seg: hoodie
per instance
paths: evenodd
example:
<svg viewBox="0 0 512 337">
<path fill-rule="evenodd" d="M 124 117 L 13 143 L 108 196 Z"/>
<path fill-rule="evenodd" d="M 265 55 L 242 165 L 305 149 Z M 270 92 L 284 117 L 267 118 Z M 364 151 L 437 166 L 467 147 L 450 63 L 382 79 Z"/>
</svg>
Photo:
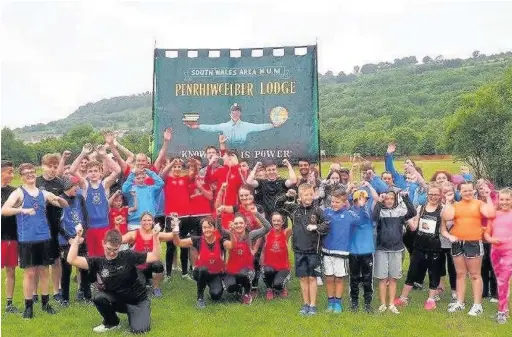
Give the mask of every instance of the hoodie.
<svg viewBox="0 0 512 337">
<path fill-rule="evenodd" d="M 163 180 L 154 172 L 150 170 L 146 170 L 147 174 L 154 180 L 154 185 L 134 185 L 135 173 L 131 172 L 126 181 L 122 187 L 123 194 L 128 198 L 130 206 L 133 206 L 133 198 L 130 193 L 132 189 L 136 191 L 137 205 L 136 211 L 129 213 L 128 220 L 128 224 L 139 224 L 141 215 L 142 213 L 147 211 L 154 215 L 156 214 L 158 207 L 159 199 L 158 199 L 164 184 Z"/>
<path fill-rule="evenodd" d="M 414 200 L 416 191 L 419 185 L 416 183 L 407 181 L 405 175 L 402 175 L 397 172 L 394 166 L 393 159 L 393 155 L 389 153 L 386 153 L 385 158 L 385 169 L 391 173 L 395 184 L 398 187 L 402 190 L 408 192 L 411 200 Z"/>
<path fill-rule="evenodd" d="M 351 236 L 353 229 L 360 221 L 360 215 L 355 211 L 344 207 L 336 211 L 331 208 L 324 209 L 325 220 L 329 222 L 329 230 L 327 234 L 323 239 L 323 244 L 322 251 L 324 255 L 333 256 L 348 256 L 350 250 Z"/>
<path fill-rule="evenodd" d="M 369 201 L 366 206 L 358 209 L 359 220 L 353 229 L 352 234 L 350 240 L 350 254 L 356 255 L 371 254 L 375 252 L 374 235 L 374 223 L 370 216 L 371 204 Z M 353 207 L 354 211 L 358 208 Z"/>
<path fill-rule="evenodd" d="M 377 203 L 373 211 L 373 219 L 376 223 L 377 230 L 376 249 L 382 251 L 401 251 L 404 249 L 403 238 L 403 231 L 406 221 L 416 216 L 416 211 L 408 195 L 403 196 L 403 198 L 399 201 L 399 195 L 395 194 L 395 205 L 391 208 L 384 208 L 384 205 L 381 201 Z"/>
<path fill-rule="evenodd" d="M 63 194 L 60 196 L 67 201 L 69 206 L 62 209 L 62 214 L 60 220 L 59 234 L 58 238 L 60 246 L 69 246 L 69 240 L 77 235 L 75 227 L 76 225 L 81 224 L 84 230 L 84 234 L 81 236 L 85 237 L 85 232 L 88 226 L 88 220 L 87 212 L 85 204 L 85 198 L 80 194 L 78 194 L 74 197 Z"/>
</svg>

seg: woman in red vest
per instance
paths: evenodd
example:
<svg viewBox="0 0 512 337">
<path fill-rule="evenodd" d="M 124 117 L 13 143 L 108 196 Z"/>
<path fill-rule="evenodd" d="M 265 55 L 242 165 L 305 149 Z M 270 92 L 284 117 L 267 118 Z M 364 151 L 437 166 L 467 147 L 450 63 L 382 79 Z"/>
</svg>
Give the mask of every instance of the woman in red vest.
<svg viewBox="0 0 512 337">
<path fill-rule="evenodd" d="M 284 216 L 277 211 L 271 214 L 272 228 L 266 236 L 265 243 L 263 250 L 262 260 L 264 280 L 267 287 L 266 300 L 272 300 L 277 293 L 282 297 L 287 297 L 288 293 L 286 288 L 286 284 L 290 278 L 290 272 L 288 250 L 288 241 L 292 233 L 291 228 L 283 228 L 285 221 Z"/>
<path fill-rule="evenodd" d="M 144 212 L 141 216 L 141 227 L 137 230 L 129 232 L 122 236 L 122 243 L 133 245 L 132 250 L 139 252 L 151 252 L 153 249 L 153 234 L 154 218 L 152 214 L 148 212 Z M 159 261 L 153 263 L 138 265 L 137 267 L 145 276 L 147 284 L 150 284 L 151 280 L 153 281 L 153 295 L 156 297 L 162 297 L 162 292 L 160 286 L 160 284 L 163 278 L 164 265 Z M 159 233 L 159 241 L 172 241 L 173 237 L 173 233 Z"/>
<path fill-rule="evenodd" d="M 208 285 L 210 296 L 213 301 L 217 301 L 221 299 L 223 292 L 222 277 L 225 270 L 225 266 L 223 256 L 225 239 L 216 234 L 215 226 L 215 222 L 212 217 L 207 216 L 201 220 L 202 236 L 194 236 L 184 239 L 180 239 L 179 232 L 179 226 L 175 225 L 173 228 L 174 236 L 173 241 L 175 246 L 186 248 L 194 247 L 198 251 L 198 256 L 193 273 L 193 276 L 197 283 L 197 306 L 201 309 L 205 308 L 204 291 Z"/>
</svg>

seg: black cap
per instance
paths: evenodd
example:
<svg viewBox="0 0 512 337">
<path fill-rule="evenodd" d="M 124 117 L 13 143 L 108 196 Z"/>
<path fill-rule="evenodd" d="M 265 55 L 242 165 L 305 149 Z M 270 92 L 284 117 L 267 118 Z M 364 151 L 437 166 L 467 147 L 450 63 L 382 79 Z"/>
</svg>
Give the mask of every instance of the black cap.
<svg viewBox="0 0 512 337">
<path fill-rule="evenodd" d="M 230 111 L 235 111 L 237 110 L 241 112 L 242 111 L 241 106 L 237 103 L 235 103 L 231 106 Z"/>
</svg>

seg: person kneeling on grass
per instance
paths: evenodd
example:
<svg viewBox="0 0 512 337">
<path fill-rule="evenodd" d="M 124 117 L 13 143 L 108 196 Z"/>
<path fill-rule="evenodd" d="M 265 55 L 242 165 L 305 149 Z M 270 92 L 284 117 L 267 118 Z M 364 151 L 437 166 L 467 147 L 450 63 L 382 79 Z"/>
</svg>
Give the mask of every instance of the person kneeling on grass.
<svg viewBox="0 0 512 337">
<path fill-rule="evenodd" d="M 179 235 L 179 223 L 175 222 L 172 229 L 174 234 L 173 241 L 176 247 L 190 248 L 194 247 L 198 251 L 198 256 L 195 267 L 193 271 L 193 277 L 197 283 L 197 307 L 202 310 L 206 307 L 204 299 L 204 291 L 208 285 L 209 291 L 212 301 L 219 301 L 223 293 L 223 286 L 222 279 L 225 269 L 224 256 L 224 243 L 227 239 L 219 236 L 215 229 L 215 221 L 211 216 L 207 216 L 201 220 L 202 236 L 193 236 L 189 238 L 181 239 Z"/>
<path fill-rule="evenodd" d="M 154 218 L 152 214 L 148 212 L 143 212 L 141 215 L 140 224 L 140 228 L 134 231 L 131 231 L 122 236 L 122 243 L 131 245 L 134 252 L 151 252 L 153 249 L 153 236 Z M 151 280 L 153 283 L 153 295 L 156 297 L 162 297 L 162 292 L 160 286 L 160 284 L 163 278 L 164 267 L 160 260 L 153 263 L 146 263 L 136 266 L 146 278 L 146 285 L 151 286 Z M 173 238 L 173 233 L 159 233 L 158 236 L 159 241 L 171 241 Z"/>
<path fill-rule="evenodd" d="M 150 330 L 150 324 L 151 308 L 146 289 L 146 282 L 141 272 L 137 269 L 138 265 L 146 263 L 154 263 L 159 261 L 161 248 L 159 238 L 160 226 L 156 224 L 153 230 L 153 251 L 141 253 L 130 250 L 119 251 L 122 240 L 120 232 L 116 230 L 109 230 L 103 239 L 104 257 L 78 257 L 78 248 L 83 239 L 80 232 L 71 242 L 71 246 L 67 258 L 68 263 L 82 269 L 88 270 L 91 274 L 96 275 L 98 282 L 98 290 L 93 299 L 96 308 L 103 318 L 103 323 L 92 330 L 99 333 L 119 328 L 120 320 L 116 313 L 127 313 L 130 326 L 132 333 L 143 333 Z"/>
<path fill-rule="evenodd" d="M 373 219 L 377 224 L 376 252 L 374 265 L 375 269 L 375 276 L 379 281 L 379 293 L 381 305 L 378 310 L 383 313 L 388 309 L 395 314 L 400 313 L 394 304 L 397 286 L 397 280 L 401 278 L 402 274 L 402 255 L 404 248 L 402 237 L 403 233 L 403 227 L 406 222 L 416 216 L 416 211 L 406 192 L 401 192 L 402 199 L 400 201 L 398 195 L 393 192 L 387 192 L 376 205 L 373 211 Z M 386 307 L 386 292 L 389 283 L 389 308 Z"/>
</svg>

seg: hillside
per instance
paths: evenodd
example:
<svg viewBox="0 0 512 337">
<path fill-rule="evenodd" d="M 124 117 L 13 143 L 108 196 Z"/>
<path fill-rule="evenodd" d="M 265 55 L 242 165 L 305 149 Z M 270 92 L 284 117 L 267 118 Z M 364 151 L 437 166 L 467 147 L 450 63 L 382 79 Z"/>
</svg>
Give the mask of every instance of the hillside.
<svg viewBox="0 0 512 337">
<path fill-rule="evenodd" d="M 320 120 L 322 149 L 326 150 L 328 155 L 341 155 L 357 152 L 363 155 L 382 155 L 389 140 L 394 139 L 403 145 L 399 148 L 403 153 L 424 154 L 441 154 L 446 152 L 443 123 L 443 119 L 454 112 L 464 94 L 473 91 L 479 87 L 500 77 L 508 67 L 512 67 L 512 52 L 489 56 L 474 54 L 472 58 L 465 59 L 443 60 L 441 55 L 433 59 L 425 57 L 422 64 L 418 64 L 414 56 L 396 60 L 392 63 L 386 62 L 356 66 L 353 73 L 348 75 L 341 73 L 335 76 L 330 72 L 320 76 Z M 105 99 L 83 106 L 66 118 L 46 124 L 40 124 L 13 130 L 18 138 L 30 142 L 37 141 L 45 137 L 61 135 L 79 124 L 90 124 L 96 129 L 114 129 L 127 131 L 149 132 L 151 128 L 151 93 L 147 92 L 142 94 Z"/>
</svg>

